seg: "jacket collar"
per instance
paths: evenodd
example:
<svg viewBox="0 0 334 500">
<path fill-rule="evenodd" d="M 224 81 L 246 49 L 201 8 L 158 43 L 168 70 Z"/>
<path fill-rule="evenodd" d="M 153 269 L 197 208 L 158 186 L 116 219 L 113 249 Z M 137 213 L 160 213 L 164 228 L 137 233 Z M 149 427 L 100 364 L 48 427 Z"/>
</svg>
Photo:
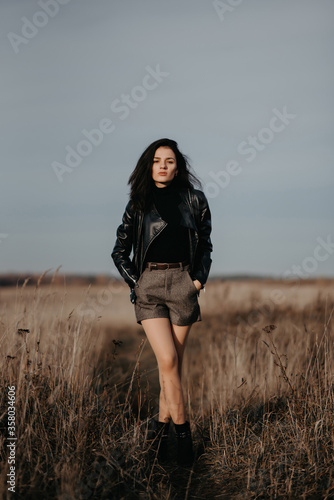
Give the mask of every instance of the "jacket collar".
<svg viewBox="0 0 334 500">
<path fill-rule="evenodd" d="M 179 205 L 180 213 L 181 211 L 181 216 L 180 225 L 197 231 L 197 227 L 194 218 L 191 208 L 190 203 L 190 194 L 189 190 L 185 189 L 181 189 L 180 192 L 181 201 Z M 150 211 L 150 217 L 151 223 L 159 227 L 163 220 L 157 210 L 154 203 Z"/>
</svg>

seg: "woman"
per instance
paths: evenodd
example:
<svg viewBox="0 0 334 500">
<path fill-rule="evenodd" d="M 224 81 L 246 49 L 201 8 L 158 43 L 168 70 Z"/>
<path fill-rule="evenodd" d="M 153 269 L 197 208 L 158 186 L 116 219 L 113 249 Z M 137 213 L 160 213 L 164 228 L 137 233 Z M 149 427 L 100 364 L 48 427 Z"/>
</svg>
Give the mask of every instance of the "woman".
<svg viewBox="0 0 334 500">
<path fill-rule="evenodd" d="M 211 227 L 211 215 L 207 200 L 203 192 L 194 188 L 193 184 L 201 185 L 198 179 L 191 173 L 187 157 L 180 152 L 175 141 L 168 139 L 161 139 L 152 143 L 141 156 L 127 183 L 131 185 L 130 199 L 126 207 L 121 224 L 117 230 L 117 239 L 111 255 L 118 270 L 131 289 L 130 297 L 135 306 L 136 320 L 143 328 L 157 359 L 160 385 L 159 416 L 156 426 L 160 442 L 158 455 L 161 460 L 167 460 L 167 439 L 170 422 L 172 418 L 178 441 L 178 465 L 190 465 L 194 459 L 190 426 L 185 417 L 185 409 L 181 381 L 182 363 L 186 341 L 192 324 L 201 319 L 198 297 L 207 280 L 212 261 L 210 256 L 213 247 L 210 239 Z M 129 259 L 133 249 L 133 259 Z"/>
</svg>

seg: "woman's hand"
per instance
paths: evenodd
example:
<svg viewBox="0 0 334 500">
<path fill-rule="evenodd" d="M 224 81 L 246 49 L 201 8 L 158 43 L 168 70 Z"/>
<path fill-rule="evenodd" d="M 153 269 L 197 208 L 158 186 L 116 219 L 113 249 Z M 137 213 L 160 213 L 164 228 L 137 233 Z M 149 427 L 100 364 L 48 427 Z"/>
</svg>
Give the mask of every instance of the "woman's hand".
<svg viewBox="0 0 334 500">
<path fill-rule="evenodd" d="M 202 285 L 200 281 L 196 279 L 197 280 L 193 280 L 193 282 L 196 287 L 198 291 L 202 288 Z"/>
</svg>

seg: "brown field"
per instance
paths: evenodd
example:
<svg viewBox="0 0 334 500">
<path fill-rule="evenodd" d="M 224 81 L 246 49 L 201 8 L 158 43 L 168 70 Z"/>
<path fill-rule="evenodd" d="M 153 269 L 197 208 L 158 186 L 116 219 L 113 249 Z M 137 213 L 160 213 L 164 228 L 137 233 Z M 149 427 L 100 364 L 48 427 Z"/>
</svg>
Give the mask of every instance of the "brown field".
<svg viewBox="0 0 334 500">
<path fill-rule="evenodd" d="M 4 499 L 11 498 L 7 483 L 9 470 L 8 425 L 9 387 L 15 386 L 15 491 L 18 499 L 147 499 L 312 498 L 334 498 L 334 451 L 333 342 L 334 280 L 310 280 L 299 282 L 286 282 L 269 280 L 210 280 L 200 295 L 202 321 L 193 325 L 186 350 L 183 371 L 183 383 L 187 412 L 192 428 L 197 459 L 192 469 L 180 469 L 175 462 L 175 436 L 170 432 L 171 464 L 164 467 L 158 464 L 151 446 L 151 418 L 156 415 L 159 391 L 156 361 L 141 326 L 136 323 L 127 285 L 118 281 L 102 281 L 91 286 L 55 281 L 1 287 L 0 292 L 1 412 L 0 417 L 0 489 Z"/>
</svg>

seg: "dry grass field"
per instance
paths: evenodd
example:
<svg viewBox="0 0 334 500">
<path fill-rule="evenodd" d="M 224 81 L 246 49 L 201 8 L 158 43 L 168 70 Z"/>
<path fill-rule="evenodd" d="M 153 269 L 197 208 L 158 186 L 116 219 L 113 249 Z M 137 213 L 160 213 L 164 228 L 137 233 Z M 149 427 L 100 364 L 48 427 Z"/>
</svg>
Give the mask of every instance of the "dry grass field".
<svg viewBox="0 0 334 500">
<path fill-rule="evenodd" d="M 183 385 L 188 417 L 191 423 L 197 459 L 192 468 L 179 468 L 175 461 L 176 443 L 172 428 L 170 435 L 170 464 L 163 467 L 158 464 L 152 446 L 151 420 L 156 414 L 159 391 L 156 361 L 141 326 L 136 323 L 127 285 L 115 280 L 99 285 L 59 284 L 59 280 L 45 284 L 42 277 L 38 282 L 0 288 L 0 367 L 1 389 L 0 440 L 0 489 L 4 499 L 11 498 L 9 478 L 15 482 L 15 497 L 27 499 L 180 499 L 281 498 L 334 499 L 334 370 L 333 347 L 334 280 L 291 282 L 264 280 L 225 281 L 217 279 L 209 281 L 200 296 L 202 321 L 193 325 L 187 345 L 183 370 Z M 8 421 L 13 433 L 17 440 L 10 440 Z"/>
</svg>

